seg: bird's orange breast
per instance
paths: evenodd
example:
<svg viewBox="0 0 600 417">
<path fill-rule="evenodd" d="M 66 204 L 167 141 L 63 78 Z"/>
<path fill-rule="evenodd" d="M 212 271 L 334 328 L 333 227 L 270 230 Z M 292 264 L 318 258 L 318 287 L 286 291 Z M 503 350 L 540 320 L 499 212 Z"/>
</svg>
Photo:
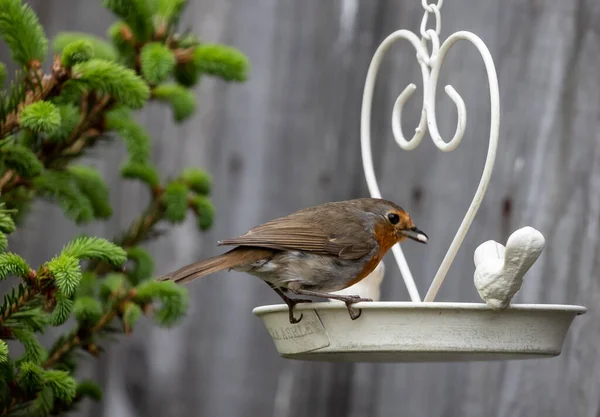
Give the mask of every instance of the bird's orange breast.
<svg viewBox="0 0 600 417">
<path fill-rule="evenodd" d="M 395 231 L 386 224 L 376 223 L 374 229 L 373 235 L 378 243 L 378 250 L 371 259 L 366 262 L 363 268 L 357 276 L 348 282 L 345 288 L 347 288 L 359 282 L 370 274 L 377 266 L 383 257 L 393 246 L 398 241 L 396 235 Z"/>
</svg>

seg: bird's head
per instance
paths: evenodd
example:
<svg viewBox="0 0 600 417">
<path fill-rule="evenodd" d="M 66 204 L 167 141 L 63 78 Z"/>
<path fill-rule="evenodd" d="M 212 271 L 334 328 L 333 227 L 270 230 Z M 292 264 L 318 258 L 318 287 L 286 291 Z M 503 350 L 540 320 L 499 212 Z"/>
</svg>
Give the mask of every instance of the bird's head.
<svg viewBox="0 0 600 417">
<path fill-rule="evenodd" d="M 377 234 L 382 234 L 388 239 L 396 240 L 392 243 L 400 242 L 408 238 L 421 243 L 428 243 L 428 236 L 416 227 L 409 213 L 396 204 L 387 200 L 377 199 L 368 199 L 372 201 L 367 202 L 365 210 L 375 215 L 375 226 Z"/>
</svg>

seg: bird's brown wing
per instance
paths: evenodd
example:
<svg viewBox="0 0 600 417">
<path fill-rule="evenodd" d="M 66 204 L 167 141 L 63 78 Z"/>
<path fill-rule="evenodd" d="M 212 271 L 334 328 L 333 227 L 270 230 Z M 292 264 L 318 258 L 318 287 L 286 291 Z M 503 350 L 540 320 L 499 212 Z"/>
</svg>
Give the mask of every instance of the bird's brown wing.
<svg viewBox="0 0 600 417">
<path fill-rule="evenodd" d="M 228 245 L 251 246 L 281 250 L 302 251 L 325 255 L 331 255 L 346 259 L 358 259 L 368 254 L 376 243 L 362 221 L 345 221 L 339 218 L 329 220 L 327 214 L 316 215 L 312 212 L 307 212 L 276 219 L 255 227 L 240 237 L 220 241 L 218 245 Z"/>
</svg>

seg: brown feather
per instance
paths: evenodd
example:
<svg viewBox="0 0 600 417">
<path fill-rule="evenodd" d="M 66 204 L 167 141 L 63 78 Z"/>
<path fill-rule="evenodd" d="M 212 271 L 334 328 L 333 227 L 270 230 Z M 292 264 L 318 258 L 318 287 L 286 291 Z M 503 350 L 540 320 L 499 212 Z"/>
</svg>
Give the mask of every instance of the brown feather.
<svg viewBox="0 0 600 417">
<path fill-rule="evenodd" d="M 357 259 L 369 254 L 375 242 L 362 221 L 355 215 L 361 212 L 356 210 L 351 214 L 338 211 L 332 211 L 330 205 L 335 203 L 325 205 L 299 211 L 288 216 L 276 219 L 255 227 L 239 237 L 220 241 L 218 245 L 230 245 L 260 247 L 280 250 L 303 251 L 324 255 L 332 255 L 347 259 Z M 350 222 L 338 221 L 345 218 L 355 220 Z"/>
<path fill-rule="evenodd" d="M 181 268 L 175 271 L 158 278 L 157 281 L 164 281 L 171 280 L 181 284 L 189 282 L 193 280 L 222 270 L 229 269 L 238 266 L 252 263 L 269 257 L 274 253 L 270 250 L 266 250 L 245 248 L 235 248 L 228 252 Z"/>
</svg>

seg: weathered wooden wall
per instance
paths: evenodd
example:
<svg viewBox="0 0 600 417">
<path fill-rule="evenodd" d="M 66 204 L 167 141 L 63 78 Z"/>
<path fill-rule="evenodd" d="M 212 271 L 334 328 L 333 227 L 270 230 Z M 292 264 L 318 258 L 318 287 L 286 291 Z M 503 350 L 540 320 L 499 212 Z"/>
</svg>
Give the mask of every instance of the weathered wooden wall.
<svg viewBox="0 0 600 417">
<path fill-rule="evenodd" d="M 272 416 L 276 417 L 395 416 L 461 417 L 498 416 L 594 417 L 600 413 L 600 309 L 600 128 L 600 3 L 596 0 L 446 0 L 442 13 L 442 38 L 456 30 L 472 30 L 486 41 L 495 59 L 501 89 L 501 143 L 492 182 L 479 213 L 440 293 L 439 300 L 478 301 L 472 282 L 474 248 L 488 238 L 503 241 L 518 227 L 531 224 L 547 236 L 547 248 L 528 276 L 517 301 L 584 304 L 590 312 L 575 322 L 560 358 L 540 361 L 460 364 L 359 365 L 292 362 L 280 359 L 260 321 L 249 313 L 254 306 L 279 301 L 261 281 L 240 274 L 222 274 L 191 284 L 191 313 L 180 326 L 167 332 L 144 323 L 131 338 L 111 347 L 101 361 L 88 361 L 84 374 L 101 378 L 107 391 L 102 404 L 86 404 L 80 415 L 121 417 L 138 416 Z M 245 51 L 253 62 L 250 81 L 240 86 L 207 80 L 197 92 L 201 108 L 195 119 L 180 127 L 172 126 L 167 109 L 155 107 L 140 115 L 155 137 L 154 155 L 162 172 L 173 173 L 182 165 L 200 164 L 213 172 L 218 216 L 214 229 L 201 236 L 190 221 L 151 246 L 159 273 L 217 252 L 215 240 L 239 234 L 255 224 L 311 204 L 366 195 L 359 150 L 359 114 L 363 83 L 368 63 L 380 40 L 397 28 L 418 29 L 422 13 L 419 0 L 192 0 L 185 20 L 206 40 L 229 43 Z M 394 97 L 410 82 L 422 82 L 412 49 L 402 44 L 387 59 L 376 91 L 374 119 L 375 158 L 385 195 L 407 207 L 432 238 L 429 247 L 406 244 L 404 248 L 422 292 L 428 287 L 476 187 L 487 148 L 489 101 L 483 64 L 472 46 L 456 45 L 444 68 L 440 86 L 450 80 L 466 101 L 468 112 L 467 136 L 457 152 L 441 155 L 428 140 L 410 155 L 398 149 L 391 138 L 390 117 Z M 57 209 L 40 203 L 12 245 L 32 262 L 42 262 L 58 250 L 76 231 Z M 32 2 L 51 36 L 61 29 L 103 32 L 112 19 L 95 0 L 38 0 Z M 125 225 L 144 204 L 144 190 L 118 181 L 116 172 L 123 150 L 116 146 L 98 152 L 100 165 L 111 183 L 116 216 L 106 225 L 95 225 L 90 230 L 108 237 Z M 388 300 L 407 299 L 407 294 L 390 256 L 383 297 Z M 454 132 L 455 114 L 451 102 L 440 94 L 438 114 L 442 135 Z M 404 126 L 417 125 L 420 107 L 420 92 L 405 115 Z"/>
</svg>

